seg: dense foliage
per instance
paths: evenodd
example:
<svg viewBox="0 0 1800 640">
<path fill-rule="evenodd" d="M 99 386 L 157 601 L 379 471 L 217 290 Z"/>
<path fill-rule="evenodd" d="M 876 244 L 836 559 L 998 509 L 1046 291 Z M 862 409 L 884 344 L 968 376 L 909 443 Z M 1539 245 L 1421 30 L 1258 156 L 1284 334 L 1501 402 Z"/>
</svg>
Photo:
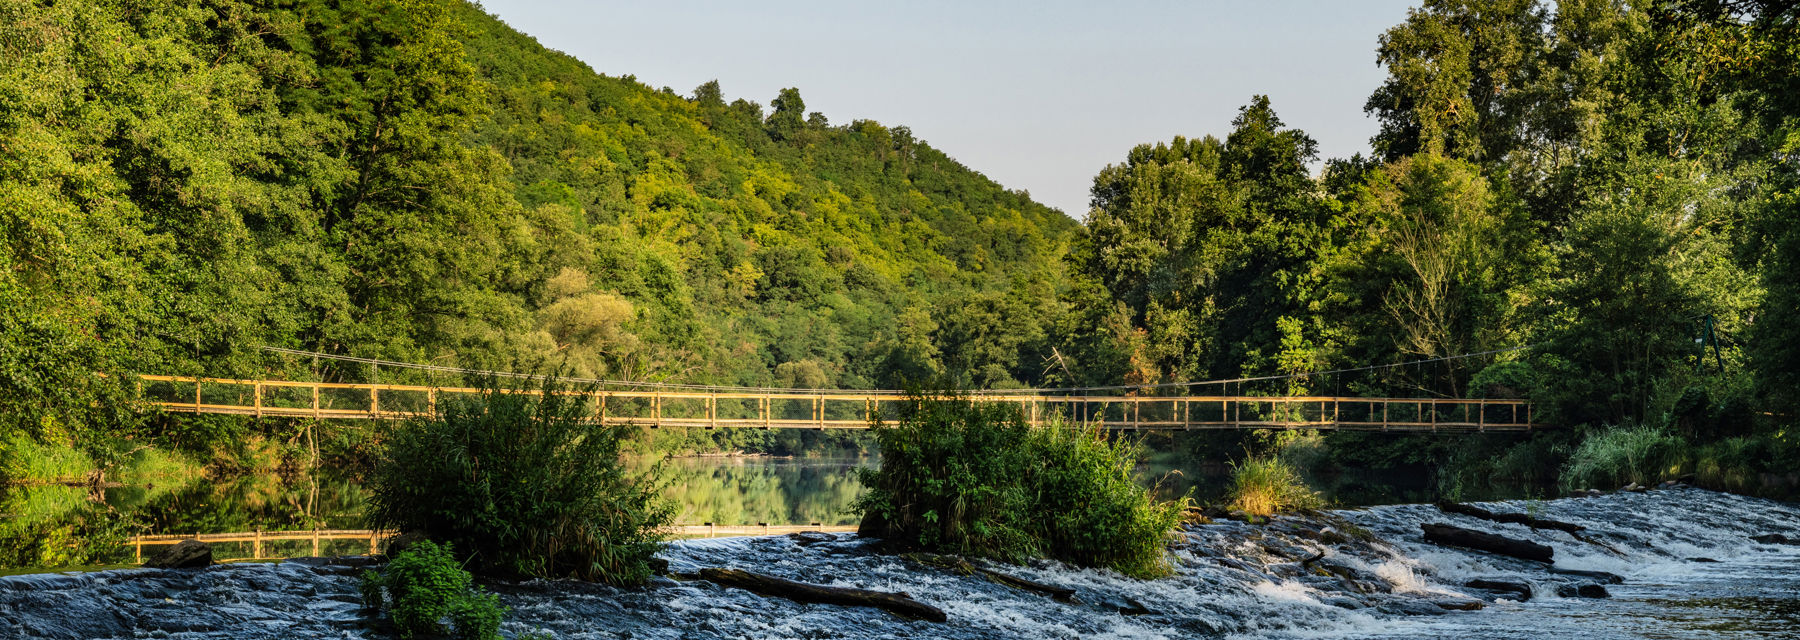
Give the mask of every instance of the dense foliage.
<svg viewBox="0 0 1800 640">
<path fill-rule="evenodd" d="M 399 553 L 378 571 L 364 571 L 360 587 L 366 606 L 376 610 L 386 610 L 399 636 L 404 639 L 450 637 L 460 640 L 498 640 L 500 622 L 506 611 L 496 595 L 488 593 L 473 584 L 472 576 L 458 562 L 449 543 L 441 546 L 422 539 Z"/>
<path fill-rule="evenodd" d="M 1147 379 L 1192 380 L 1299 374 L 1241 390 L 1250 393 L 1312 392 L 1406 396 L 1532 396 L 1542 423 L 1577 429 L 1577 438 L 1552 433 L 1513 443 L 1333 433 L 1328 457 L 1343 465 L 1474 465 L 1490 475 L 1536 476 L 1518 467 L 1555 470 L 1579 446 L 1584 461 L 1606 444 L 1579 445 L 1579 435 L 1606 425 L 1636 424 L 1698 444 L 1740 437 L 1763 442 L 1741 466 L 1800 462 L 1791 429 L 1797 410 L 1796 262 L 1800 127 L 1800 12 L 1789 3 L 1484 0 L 1427 0 L 1377 41 L 1377 58 L 1390 75 L 1368 100 L 1366 110 L 1381 122 L 1372 156 L 1327 161 L 1321 174 L 1308 174 L 1317 147 L 1306 134 L 1285 127 L 1262 96 L 1243 108 L 1228 135 L 1140 146 L 1096 177 L 1086 235 L 1073 251 L 1081 272 L 1100 282 L 1132 329 L 1126 350 Z M 1319 376 L 1307 372 L 1412 361 L 1432 362 Z M 1270 443 L 1254 439 L 1209 449 L 1208 455 Z"/>
<path fill-rule="evenodd" d="M 1016 406 L 958 398 L 921 398 L 893 424 L 878 424 L 874 429 L 884 455 L 879 470 L 864 470 L 863 481 L 869 492 L 857 504 L 876 534 L 927 550 L 1000 558 L 1009 561 L 1045 556 L 1087 566 L 1106 567 L 1143 578 L 1168 572 L 1164 543 L 1179 520 L 1186 501 L 1158 501 L 1133 475 L 1144 451 L 1135 443 L 1110 438 L 1101 430 L 1054 421 L 1038 429 L 1027 424 Z"/>
<path fill-rule="evenodd" d="M 1019 385 L 1041 374 L 1048 327 L 1064 314 L 1061 254 L 1078 223 L 968 169 L 902 128 L 863 120 L 833 127 L 790 88 L 766 108 L 745 100 L 726 101 L 715 82 L 684 96 L 595 71 L 524 36 L 462 0 L 357 0 L 122 2 L 0 0 L 0 313 L 0 432 L 85 448 L 97 459 L 141 437 L 199 452 L 247 436 L 238 419 L 142 417 L 126 405 L 128 372 L 345 381 L 425 382 L 424 374 L 261 353 L 263 345 L 467 368 L 515 369 L 553 358 L 577 375 L 601 378 L 809 387 L 893 386 L 906 379 L 952 374 L 978 385 Z M 761 449 L 798 435 L 733 429 L 671 446 Z"/>
<path fill-rule="evenodd" d="M 530 390 L 489 387 L 477 397 L 443 400 L 437 417 L 408 420 L 389 434 L 369 480 L 370 502 L 367 516 L 373 528 L 420 533 L 460 549 L 480 573 L 507 577 L 574 578 L 624 584 L 641 582 L 650 576 L 649 558 L 659 549 L 671 513 L 657 496 L 651 474 L 628 474 L 618 452 L 626 427 L 596 425 L 589 419 L 597 412 L 591 399 L 550 381 Z"/>
<path fill-rule="evenodd" d="M 0 0 L 0 373 L 0 458 L 8 469 L 59 468 L 69 459 L 104 467 L 148 442 L 215 457 L 220 443 L 293 441 L 299 430 L 228 417 L 157 417 L 131 410 L 126 372 L 387 382 L 462 381 L 259 351 L 264 346 L 475 368 L 522 369 L 550 359 L 585 377 L 791 387 L 888 387 L 938 379 L 960 387 L 1103 385 L 1294 375 L 1205 391 L 1459 397 L 1531 395 L 1539 421 L 1575 430 L 1513 441 L 1330 434 L 1325 459 L 1353 466 L 1464 466 L 1479 475 L 1527 477 L 1562 465 L 1592 429 L 1633 424 L 1752 457 L 1740 468 L 1792 466 L 1800 457 L 1792 429 L 1800 402 L 1800 9 L 1778 1 L 1426 0 L 1371 45 L 1387 76 L 1364 107 L 1381 123 L 1369 156 L 1320 160 L 1314 139 L 1282 122 L 1268 97 L 1253 96 L 1225 131 L 1138 146 L 1096 176 L 1084 225 L 986 179 L 900 127 L 859 120 L 833 125 L 791 88 L 764 104 L 726 97 L 715 81 L 684 94 L 593 71 L 459 0 L 296 0 L 281 3 Z M 839 433 L 735 430 L 668 431 L 656 447 L 793 452 L 867 445 Z M 1206 455 L 1282 447 L 1282 438 L 1211 438 Z M 1308 372 L 1428 360 L 1321 377 Z"/>
</svg>

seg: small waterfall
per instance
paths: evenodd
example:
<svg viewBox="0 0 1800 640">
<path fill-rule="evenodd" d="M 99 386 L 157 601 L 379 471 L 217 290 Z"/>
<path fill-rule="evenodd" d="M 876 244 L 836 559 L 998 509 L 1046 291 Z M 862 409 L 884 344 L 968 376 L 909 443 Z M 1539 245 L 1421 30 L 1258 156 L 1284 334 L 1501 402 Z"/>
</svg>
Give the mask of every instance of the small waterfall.
<svg viewBox="0 0 1800 640">
<path fill-rule="evenodd" d="M 707 567 L 740 568 L 806 582 L 903 592 L 947 611 L 951 621 L 941 624 L 901 619 L 877 610 L 800 604 L 697 581 L 658 580 L 643 590 L 543 581 L 494 586 L 512 610 L 504 629 L 509 635 L 542 630 L 569 639 L 664 638 L 1431 638 L 1450 637 L 1503 639 L 1688 637 L 1755 638 L 1800 635 L 1800 547 L 1752 542 L 1751 536 L 1776 532 L 1800 538 L 1800 509 L 1780 503 L 1691 488 L 1576 499 L 1483 503 L 1495 512 L 1522 512 L 1585 526 L 1580 536 L 1449 514 L 1427 505 L 1383 506 L 1252 524 L 1229 522 L 1188 527 L 1172 546 L 1173 576 L 1148 582 L 1049 562 L 990 566 L 1005 573 L 1076 590 L 1076 602 L 1061 601 L 876 553 L 853 535 L 676 541 L 663 554 L 677 574 Z M 345 571 L 290 562 L 181 572 L 135 570 L 0 578 L 0 638 L 135 637 L 134 629 L 159 629 L 181 638 L 333 638 L 370 636 L 354 615 L 355 579 Z M 1595 577 L 1552 572 L 1544 564 L 1424 543 L 1420 524 L 1440 522 L 1546 544 L 1554 548 L 1556 570 L 1603 571 L 1624 577 L 1605 599 L 1558 596 L 1558 589 L 1596 582 Z M 1468 588 L 1471 579 L 1527 584 L 1533 595 Z"/>
</svg>

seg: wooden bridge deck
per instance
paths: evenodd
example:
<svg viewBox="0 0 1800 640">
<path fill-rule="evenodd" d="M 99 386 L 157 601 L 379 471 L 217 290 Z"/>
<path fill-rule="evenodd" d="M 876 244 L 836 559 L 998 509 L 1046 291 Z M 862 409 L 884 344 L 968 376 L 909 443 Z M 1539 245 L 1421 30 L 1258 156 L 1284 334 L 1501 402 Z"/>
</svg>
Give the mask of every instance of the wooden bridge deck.
<svg viewBox="0 0 1800 640">
<path fill-rule="evenodd" d="M 975 401 L 1018 404 L 1029 421 L 1037 425 L 1057 415 L 1110 429 L 1167 430 L 1226 429 L 1306 429 L 1423 432 L 1525 431 L 1534 428 L 1530 401 L 1515 399 L 1380 398 L 1321 396 L 1088 396 L 1036 394 L 1025 391 L 974 394 Z M 721 389 L 717 390 L 605 390 L 592 392 L 596 422 L 654 427 L 852 429 L 868 428 L 876 416 L 892 419 L 909 397 L 891 392 L 836 391 L 802 392 Z M 478 388 L 380 384 L 333 383 L 139 375 L 150 404 L 172 412 L 325 419 L 405 419 L 436 414 L 439 400 L 482 393 Z"/>
</svg>

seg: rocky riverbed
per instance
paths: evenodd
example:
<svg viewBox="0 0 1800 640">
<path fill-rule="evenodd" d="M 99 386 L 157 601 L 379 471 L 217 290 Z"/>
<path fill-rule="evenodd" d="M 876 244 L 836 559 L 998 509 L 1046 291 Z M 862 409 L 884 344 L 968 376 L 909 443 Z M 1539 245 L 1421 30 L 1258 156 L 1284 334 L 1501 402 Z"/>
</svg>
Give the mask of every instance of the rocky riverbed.
<svg viewBox="0 0 1800 640">
<path fill-rule="evenodd" d="M 1227 521 L 1186 527 L 1171 549 L 1172 577 L 1147 582 L 1048 562 L 988 568 L 1035 582 L 1075 590 L 1074 598 L 1059 599 L 885 553 L 851 534 L 680 541 L 662 553 L 676 576 L 709 567 L 737 568 L 809 583 L 906 593 L 947 613 L 944 624 L 907 619 L 875 609 L 797 603 L 695 580 L 664 578 L 634 589 L 545 581 L 490 585 L 510 608 L 505 634 L 543 633 L 559 638 L 1178 638 L 1197 637 L 1420 638 L 1671 637 L 1758 638 L 1800 633 L 1800 547 L 1782 541 L 1800 538 L 1800 509 L 1781 503 L 1686 488 L 1534 502 L 1483 503 L 1482 508 L 1578 525 L 1580 532 L 1538 529 L 1442 511 L 1430 505 L 1400 505 L 1277 518 L 1264 524 Z M 0 638 L 384 638 L 358 602 L 356 576 L 365 560 L 351 557 L 171 570 L 140 569 L 0 577 Z M 1438 523 L 1546 545 L 1555 553 L 1549 564 L 1425 542 L 1421 524 Z"/>
</svg>

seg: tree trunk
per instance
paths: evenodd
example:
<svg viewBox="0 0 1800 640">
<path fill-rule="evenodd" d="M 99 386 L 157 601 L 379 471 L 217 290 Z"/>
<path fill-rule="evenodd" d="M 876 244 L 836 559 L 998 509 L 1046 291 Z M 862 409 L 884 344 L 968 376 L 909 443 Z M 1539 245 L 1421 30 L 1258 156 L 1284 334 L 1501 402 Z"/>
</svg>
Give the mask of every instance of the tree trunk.
<svg viewBox="0 0 1800 640">
<path fill-rule="evenodd" d="M 1471 505 L 1443 502 L 1439 502 L 1436 506 L 1444 512 L 1465 515 L 1495 522 L 1521 524 L 1534 529 L 1548 529 L 1574 533 L 1584 530 L 1582 526 L 1570 523 L 1536 518 L 1527 514 L 1513 513 L 1498 513 Z"/>
<path fill-rule="evenodd" d="M 1437 523 L 1421 524 L 1426 542 L 1473 549 L 1528 560 L 1551 564 L 1554 550 L 1548 546 L 1527 541 L 1508 538 L 1494 534 Z"/>
</svg>

